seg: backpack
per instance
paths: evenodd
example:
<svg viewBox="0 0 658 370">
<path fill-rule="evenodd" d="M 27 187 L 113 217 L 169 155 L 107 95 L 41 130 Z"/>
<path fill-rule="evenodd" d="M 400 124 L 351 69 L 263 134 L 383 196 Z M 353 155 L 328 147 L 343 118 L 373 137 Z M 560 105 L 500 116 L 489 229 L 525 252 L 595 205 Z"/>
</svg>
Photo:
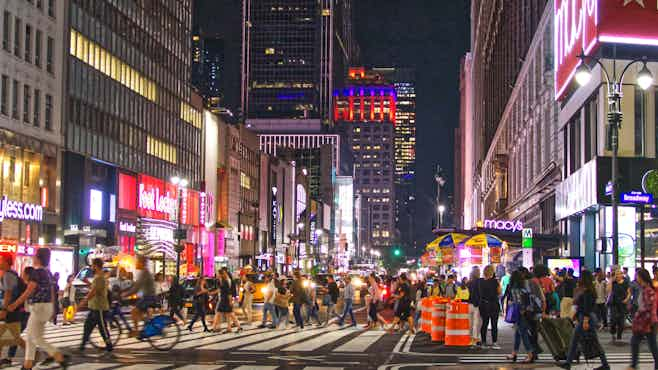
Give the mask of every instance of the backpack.
<svg viewBox="0 0 658 370">
<path fill-rule="evenodd" d="M 14 270 L 9 270 L 6 272 L 12 274 L 16 277 L 17 281 L 17 285 L 13 292 L 12 293 L 11 302 L 13 302 L 17 300 L 25 291 L 27 287 L 26 283 L 22 280 Z"/>
</svg>

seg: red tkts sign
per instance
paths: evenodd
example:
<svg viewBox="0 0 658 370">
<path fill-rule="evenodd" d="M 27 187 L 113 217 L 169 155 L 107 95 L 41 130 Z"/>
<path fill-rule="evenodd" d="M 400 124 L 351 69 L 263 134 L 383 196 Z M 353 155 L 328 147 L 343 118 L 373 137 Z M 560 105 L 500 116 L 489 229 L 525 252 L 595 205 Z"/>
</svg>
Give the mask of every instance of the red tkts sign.
<svg viewBox="0 0 658 370">
<path fill-rule="evenodd" d="M 658 0 L 554 0 L 554 56 L 555 78 L 555 93 L 556 99 L 561 99 L 572 82 L 576 69 L 580 62 L 578 56 L 583 50 L 588 56 L 602 43 L 612 43 L 646 45 L 658 45 Z"/>
</svg>

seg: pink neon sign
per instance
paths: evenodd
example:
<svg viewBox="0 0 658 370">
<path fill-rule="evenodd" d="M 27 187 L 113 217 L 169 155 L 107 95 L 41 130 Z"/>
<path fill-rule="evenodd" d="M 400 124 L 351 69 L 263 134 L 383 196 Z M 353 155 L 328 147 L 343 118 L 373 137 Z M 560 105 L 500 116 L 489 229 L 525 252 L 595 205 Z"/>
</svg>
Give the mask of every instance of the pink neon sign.
<svg viewBox="0 0 658 370">
<path fill-rule="evenodd" d="M 658 46 L 658 0 L 556 0 L 554 4 L 554 43 L 555 93 L 556 99 L 561 99 L 571 84 L 577 67 L 580 63 L 578 56 L 583 50 L 587 55 L 591 55 L 600 44 L 607 43 Z"/>
</svg>

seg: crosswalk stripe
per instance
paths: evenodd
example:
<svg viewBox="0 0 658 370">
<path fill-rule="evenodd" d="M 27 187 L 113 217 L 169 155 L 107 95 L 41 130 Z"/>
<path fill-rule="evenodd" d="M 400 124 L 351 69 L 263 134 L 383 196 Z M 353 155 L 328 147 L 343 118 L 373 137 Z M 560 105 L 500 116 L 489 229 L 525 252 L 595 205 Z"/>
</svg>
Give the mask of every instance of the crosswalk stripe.
<svg viewBox="0 0 658 370">
<path fill-rule="evenodd" d="M 304 370 L 344 370 L 344 368 L 340 367 L 327 367 L 311 366 L 307 366 L 302 369 Z"/>
<path fill-rule="evenodd" d="M 87 363 L 78 364 L 69 366 L 69 369 L 74 370 L 98 370 L 112 368 L 117 366 L 119 364 L 115 363 L 103 363 L 85 362 Z"/>
<path fill-rule="evenodd" d="M 307 330 L 286 335 L 272 340 L 259 343 L 246 347 L 240 349 L 240 350 L 261 351 L 266 351 L 289 344 L 314 336 L 320 333 L 319 329 L 314 329 L 310 330 Z"/>
<path fill-rule="evenodd" d="M 225 341 L 203 346 L 199 348 L 203 349 L 218 350 L 223 350 L 230 349 L 254 343 L 276 337 L 285 334 L 293 332 L 289 329 L 282 331 L 275 331 L 263 333 L 256 335 L 246 337 L 242 336 L 234 340 Z"/>
<path fill-rule="evenodd" d="M 341 330 L 334 330 L 304 342 L 284 348 L 283 351 L 313 351 L 330 344 L 344 337 L 355 333 L 355 331 L 345 329 Z"/>
<path fill-rule="evenodd" d="M 223 366 L 219 365 L 184 365 L 186 366 L 174 368 L 176 369 L 174 370 L 216 370 L 223 369 Z"/>
<path fill-rule="evenodd" d="M 171 364 L 164 364 L 160 363 L 162 364 L 137 364 L 128 366 L 124 366 L 120 367 L 120 369 L 125 370 L 157 370 L 172 366 Z"/>
<path fill-rule="evenodd" d="M 255 365 L 243 365 L 233 369 L 234 370 L 275 370 L 279 367 L 277 366 Z"/>
<path fill-rule="evenodd" d="M 364 352 L 372 345 L 385 335 L 385 331 L 366 331 L 357 337 L 353 339 L 333 350 L 333 352 Z"/>
<path fill-rule="evenodd" d="M 175 346 L 175 349 L 181 349 L 196 348 L 201 347 L 205 345 L 209 345 L 218 341 L 229 339 L 235 339 L 237 334 L 233 333 L 222 334 L 208 335 L 207 332 L 205 336 L 196 340 L 187 340 L 187 338 L 181 338 L 181 342 Z M 270 329 L 257 329 L 253 330 L 243 331 L 243 335 L 253 335 L 265 332 Z"/>
</svg>

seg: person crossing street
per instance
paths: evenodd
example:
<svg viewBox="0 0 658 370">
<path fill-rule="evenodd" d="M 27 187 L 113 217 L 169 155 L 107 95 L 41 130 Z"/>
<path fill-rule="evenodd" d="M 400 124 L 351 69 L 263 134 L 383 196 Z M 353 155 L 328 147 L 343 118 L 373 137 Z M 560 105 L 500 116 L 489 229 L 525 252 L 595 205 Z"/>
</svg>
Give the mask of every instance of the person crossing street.
<svg viewBox="0 0 658 370">
<path fill-rule="evenodd" d="M 87 305 L 89 310 L 84 325 L 83 335 L 79 350 L 84 352 L 87 342 L 88 344 L 92 332 L 97 326 L 101 336 L 105 343 L 105 351 L 112 352 L 113 348 L 107 328 L 106 320 L 109 309 L 108 294 L 108 285 L 103 268 L 103 260 L 99 258 L 95 258 L 92 262 L 92 268 L 94 273 L 94 277 L 88 294 L 81 303 L 81 306 Z"/>
<path fill-rule="evenodd" d="M 356 328 L 357 323 L 353 309 L 353 303 L 355 296 L 355 289 L 351 281 L 351 277 L 347 276 L 345 279 L 345 285 L 343 293 L 343 302 L 344 307 L 343 312 L 339 320 L 339 325 L 343 326 L 347 315 L 349 314 L 351 319 L 351 326 Z"/>
</svg>

